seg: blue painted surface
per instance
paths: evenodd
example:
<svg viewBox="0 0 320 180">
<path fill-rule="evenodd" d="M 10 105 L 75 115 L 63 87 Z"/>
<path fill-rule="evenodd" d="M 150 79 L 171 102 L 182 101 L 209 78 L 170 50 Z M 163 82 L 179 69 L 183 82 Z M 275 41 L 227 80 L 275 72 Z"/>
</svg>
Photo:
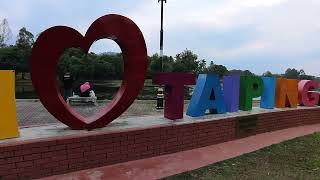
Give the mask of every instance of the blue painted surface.
<svg viewBox="0 0 320 180">
<path fill-rule="evenodd" d="M 274 77 L 262 77 L 264 84 L 264 91 L 262 96 L 261 97 L 260 107 L 266 109 L 274 109 L 275 105 L 275 101 L 276 83 L 276 78 Z"/>
<path fill-rule="evenodd" d="M 229 112 L 237 112 L 239 109 L 239 104 L 240 86 L 240 76 L 233 75 L 235 76 L 225 76 L 224 79 L 223 92 L 224 90 L 224 99 L 226 106 L 226 111 Z"/>
<path fill-rule="evenodd" d="M 226 112 L 223 93 L 222 90 L 219 78 L 217 75 L 209 74 L 200 74 L 198 78 L 196 86 L 190 103 L 187 111 L 187 115 L 193 117 L 205 116 L 207 110 L 210 110 L 211 112 L 215 111 L 215 113 L 221 114 Z"/>
</svg>

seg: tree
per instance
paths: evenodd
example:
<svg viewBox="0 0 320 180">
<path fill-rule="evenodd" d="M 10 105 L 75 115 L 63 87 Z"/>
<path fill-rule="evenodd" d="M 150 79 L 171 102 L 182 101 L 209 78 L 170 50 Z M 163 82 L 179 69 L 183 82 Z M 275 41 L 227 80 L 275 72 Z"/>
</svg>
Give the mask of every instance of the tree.
<svg viewBox="0 0 320 180">
<path fill-rule="evenodd" d="M 160 72 L 161 70 L 161 65 L 160 60 L 161 62 L 160 56 L 157 54 L 155 54 L 150 57 L 148 57 L 149 63 L 148 73 L 147 77 L 151 78 L 153 73 Z M 171 56 L 163 56 L 163 72 L 172 72 L 174 61 L 173 57 Z"/>
<path fill-rule="evenodd" d="M 195 71 L 198 73 L 204 73 L 206 70 L 206 60 L 202 59 L 203 60 L 199 61 L 197 70 Z"/>
<path fill-rule="evenodd" d="M 9 25 L 8 21 L 5 19 L 4 18 L 0 24 L 0 48 L 2 48 L 8 45 L 10 41 L 10 40 L 12 37 L 12 33 L 10 28 Z"/>
<path fill-rule="evenodd" d="M 17 37 L 16 44 L 19 48 L 31 48 L 33 46 L 34 42 L 34 36 L 31 32 L 27 31 L 28 30 L 24 27 L 19 30 L 19 33 Z"/>
<path fill-rule="evenodd" d="M 299 72 L 299 79 L 304 80 L 313 80 L 316 78 L 313 76 L 309 75 L 308 76 L 302 68 Z"/>
<path fill-rule="evenodd" d="M 119 80 L 123 78 L 124 64 L 123 57 L 122 53 L 105 53 L 97 55 L 96 60 L 97 61 L 102 61 L 112 66 L 113 71 L 112 73 L 107 76 L 109 76 L 108 79 L 112 78 L 113 79 L 117 79 Z"/>
<path fill-rule="evenodd" d="M 201 61 L 198 61 L 198 56 L 191 51 L 190 50 L 186 50 L 176 55 L 176 60 L 173 66 L 173 71 L 176 72 L 191 72 L 195 73 L 199 72 L 199 66 L 201 63 Z"/>
<path fill-rule="evenodd" d="M 262 76 L 268 77 L 272 77 L 273 75 L 270 71 L 266 71 L 265 74 L 264 72 Z"/>
<path fill-rule="evenodd" d="M 283 75 L 285 78 L 294 79 L 298 79 L 300 74 L 299 71 L 294 68 L 290 69 L 292 68 L 288 68 L 285 72 L 285 74 Z"/>
<path fill-rule="evenodd" d="M 21 61 L 20 60 L 21 56 L 18 54 L 20 53 L 18 48 L 15 46 L 8 46 L 10 47 L 6 47 L 0 48 L 0 69 L 3 70 L 15 70 L 17 71 Z"/>
<path fill-rule="evenodd" d="M 60 78 L 62 77 L 64 73 L 68 70 L 72 73 L 76 80 L 81 80 L 104 79 L 118 79 L 117 72 L 117 65 L 113 64 L 116 62 L 122 65 L 121 56 L 117 54 L 115 55 L 110 55 L 104 54 L 98 55 L 93 53 L 85 54 L 81 49 L 77 48 L 71 48 L 66 50 L 60 58 L 57 70 Z M 122 71 L 122 67 L 120 67 L 120 71 Z"/>
<path fill-rule="evenodd" d="M 244 70 L 230 70 L 228 74 L 231 75 L 247 76 L 253 76 L 256 75 L 248 70 L 242 71 Z"/>
<path fill-rule="evenodd" d="M 209 66 L 206 68 L 205 73 L 211 73 L 219 75 L 220 78 L 224 76 L 224 75 L 228 73 L 228 71 L 226 67 L 222 65 L 217 65 L 212 62 L 214 61 L 211 61 Z"/>
<path fill-rule="evenodd" d="M 32 47 L 34 42 L 34 37 L 32 33 L 28 31 L 26 31 L 28 30 L 24 27 L 19 30 L 19 32 L 16 42 L 16 46 L 17 46 L 19 50 L 20 60 L 19 66 L 17 68 L 18 71 L 22 73 L 22 79 L 25 79 L 25 73 L 29 71 L 29 60 L 31 56 Z"/>
</svg>

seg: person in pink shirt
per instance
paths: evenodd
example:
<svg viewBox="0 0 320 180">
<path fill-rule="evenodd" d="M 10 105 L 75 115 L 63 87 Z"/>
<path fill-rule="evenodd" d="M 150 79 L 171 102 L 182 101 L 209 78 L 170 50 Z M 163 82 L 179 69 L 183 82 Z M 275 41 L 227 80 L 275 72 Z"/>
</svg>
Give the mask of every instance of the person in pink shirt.
<svg viewBox="0 0 320 180">
<path fill-rule="evenodd" d="M 89 97 L 90 95 L 91 87 L 89 82 L 86 82 L 80 86 L 80 96 L 83 97 Z"/>
</svg>

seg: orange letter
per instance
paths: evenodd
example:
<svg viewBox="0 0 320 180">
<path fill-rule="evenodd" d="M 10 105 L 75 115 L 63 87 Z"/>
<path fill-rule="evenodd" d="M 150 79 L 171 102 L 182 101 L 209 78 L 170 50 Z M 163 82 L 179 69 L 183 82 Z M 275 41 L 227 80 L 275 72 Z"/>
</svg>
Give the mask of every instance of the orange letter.
<svg viewBox="0 0 320 180">
<path fill-rule="evenodd" d="M 298 80 L 290 79 L 279 78 L 278 80 L 277 78 L 276 89 L 276 93 L 275 106 L 278 108 L 283 108 L 287 107 L 296 108 L 298 103 Z"/>
</svg>

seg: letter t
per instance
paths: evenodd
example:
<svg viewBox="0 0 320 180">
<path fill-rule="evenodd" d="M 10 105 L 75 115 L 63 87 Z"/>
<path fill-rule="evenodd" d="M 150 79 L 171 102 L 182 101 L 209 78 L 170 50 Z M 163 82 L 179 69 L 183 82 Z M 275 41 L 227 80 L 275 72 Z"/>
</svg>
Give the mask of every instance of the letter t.
<svg viewBox="0 0 320 180">
<path fill-rule="evenodd" d="M 182 119 L 183 118 L 184 106 L 184 86 L 187 85 L 194 85 L 196 82 L 196 77 L 194 74 L 190 73 L 158 73 L 153 76 L 153 83 L 156 84 L 161 85 L 165 85 L 165 102 L 164 117 L 169 119 L 172 120 Z"/>
</svg>

